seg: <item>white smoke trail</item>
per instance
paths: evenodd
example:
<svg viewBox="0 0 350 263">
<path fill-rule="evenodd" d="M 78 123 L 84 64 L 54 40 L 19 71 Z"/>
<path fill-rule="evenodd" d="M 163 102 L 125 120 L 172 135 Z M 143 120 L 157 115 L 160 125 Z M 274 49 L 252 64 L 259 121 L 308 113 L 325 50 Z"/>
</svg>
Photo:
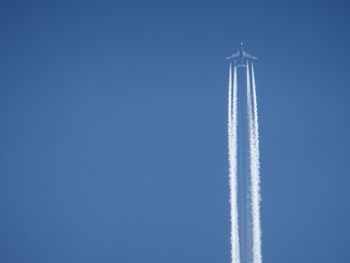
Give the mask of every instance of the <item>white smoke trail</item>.
<svg viewBox="0 0 350 263">
<path fill-rule="evenodd" d="M 237 196 L 237 74 L 236 67 L 234 67 L 233 80 L 232 79 L 232 64 L 230 64 L 229 75 L 228 100 L 228 143 L 229 165 L 229 176 L 230 198 L 230 206 L 231 228 L 231 263 L 240 263 L 240 253 L 239 240 L 238 219 Z"/>
<path fill-rule="evenodd" d="M 246 68 L 246 84 L 247 106 L 247 111 L 248 131 L 249 153 L 249 162 L 250 168 L 249 166 L 250 182 L 250 191 L 251 197 L 250 199 L 252 203 L 251 206 L 251 215 L 253 219 L 253 216 L 255 211 L 252 200 L 252 184 L 253 186 L 252 179 L 252 174 L 254 170 L 253 158 L 254 148 L 254 129 L 252 101 L 251 90 L 250 81 L 249 64 L 247 61 Z M 248 251 L 251 252 L 251 257 L 254 254 L 253 249 L 254 245 L 250 244 L 249 243 Z M 254 233 L 253 229 L 254 229 L 254 219 L 252 223 L 251 229 L 252 233 Z M 254 244 L 254 234 L 253 234 L 252 238 Z M 252 262 L 255 263 L 254 258 L 253 256 L 253 260 Z"/>
<path fill-rule="evenodd" d="M 253 238 L 253 263 L 262 263 L 261 240 L 261 236 L 260 213 L 260 203 L 261 199 L 260 194 L 260 164 L 259 141 L 258 113 L 257 106 L 257 101 L 255 81 L 254 67 L 252 63 L 252 69 L 251 67 L 252 75 L 252 80 L 253 108 L 254 116 L 253 114 L 254 139 L 252 159 L 252 167 L 251 180 L 252 200 Z"/>
<path fill-rule="evenodd" d="M 253 244 L 252 251 L 253 263 L 262 263 L 261 246 L 261 238 L 260 215 L 260 189 L 259 166 L 259 144 L 258 125 L 258 121 L 255 84 L 255 77 L 252 72 L 252 81 L 253 97 L 251 93 L 249 68 L 249 64 L 247 63 L 246 73 L 247 83 L 247 110 L 248 118 L 249 140 L 250 161 L 251 195 L 251 204 L 252 222 L 253 220 L 252 228 L 252 232 Z"/>
</svg>

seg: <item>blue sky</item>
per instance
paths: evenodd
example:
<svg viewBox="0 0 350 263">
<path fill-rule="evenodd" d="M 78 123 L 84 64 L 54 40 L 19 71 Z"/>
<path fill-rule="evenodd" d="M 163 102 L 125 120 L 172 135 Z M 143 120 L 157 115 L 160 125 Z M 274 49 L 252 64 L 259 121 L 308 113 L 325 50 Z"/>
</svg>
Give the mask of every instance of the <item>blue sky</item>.
<svg viewBox="0 0 350 263">
<path fill-rule="evenodd" d="M 6 263 L 33 262 L 103 262 L 144 263 L 229 262 L 229 215 L 227 169 L 226 123 L 228 65 L 224 58 L 243 42 L 249 52 L 260 58 L 255 68 L 260 115 L 261 151 L 263 255 L 266 263 L 346 262 L 350 256 L 348 246 L 350 239 L 349 170 L 347 166 L 350 146 L 349 104 L 350 32 L 349 4 L 345 1 L 181 1 L 2 1 L 0 5 L 0 126 L 0 261 Z"/>
</svg>

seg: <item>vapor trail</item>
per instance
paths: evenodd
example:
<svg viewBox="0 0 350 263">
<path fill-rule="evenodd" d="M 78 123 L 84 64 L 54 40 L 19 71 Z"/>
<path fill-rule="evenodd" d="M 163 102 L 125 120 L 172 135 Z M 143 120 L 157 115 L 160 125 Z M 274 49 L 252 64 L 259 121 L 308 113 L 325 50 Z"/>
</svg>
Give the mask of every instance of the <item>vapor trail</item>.
<svg viewBox="0 0 350 263">
<path fill-rule="evenodd" d="M 255 145 L 254 127 L 252 99 L 251 90 L 251 85 L 249 68 L 249 64 L 247 61 L 246 68 L 246 85 L 247 107 L 247 111 L 248 133 L 248 139 L 249 147 L 248 145 L 249 153 L 249 174 L 250 179 L 251 211 L 252 221 L 251 230 L 252 234 L 253 244 L 249 244 L 248 251 L 252 253 L 248 256 L 250 257 L 248 258 L 253 257 L 253 259 L 249 259 L 249 263 L 251 262 L 256 263 L 254 260 L 254 252 L 253 251 L 255 238 L 254 240 L 254 220 L 255 208 L 253 204 L 253 174 L 255 170 L 254 155 L 255 150 L 254 143 Z"/>
<path fill-rule="evenodd" d="M 257 101 L 255 81 L 254 67 L 252 63 L 251 72 L 252 70 L 252 91 L 253 99 L 252 97 L 253 109 L 253 151 L 251 155 L 252 160 L 251 161 L 252 164 L 251 179 L 252 209 L 253 231 L 253 263 L 262 263 L 261 240 L 261 236 L 260 213 L 260 199 L 261 201 L 260 192 L 260 164 L 259 141 L 258 113 L 257 106 Z"/>
<path fill-rule="evenodd" d="M 238 226 L 238 219 L 237 196 L 237 74 L 236 67 L 234 67 L 233 78 L 232 77 L 232 64 L 230 64 L 229 73 L 228 98 L 228 144 L 229 166 L 229 176 L 230 198 L 230 206 L 231 228 L 231 263 L 240 263 L 239 233 Z"/>
</svg>

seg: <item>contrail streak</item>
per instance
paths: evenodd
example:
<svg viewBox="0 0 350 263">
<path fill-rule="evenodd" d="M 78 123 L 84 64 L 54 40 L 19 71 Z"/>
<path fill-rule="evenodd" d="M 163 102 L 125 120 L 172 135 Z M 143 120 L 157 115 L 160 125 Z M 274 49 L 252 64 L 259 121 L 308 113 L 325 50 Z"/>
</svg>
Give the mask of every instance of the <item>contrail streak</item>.
<svg viewBox="0 0 350 263">
<path fill-rule="evenodd" d="M 250 179 L 251 211 L 251 215 L 252 219 L 256 209 L 254 208 L 252 199 L 253 197 L 253 179 L 252 175 L 254 170 L 255 170 L 254 165 L 254 158 L 253 156 L 255 148 L 254 147 L 254 126 L 252 101 L 251 88 L 250 74 L 249 69 L 249 65 L 247 61 L 246 68 L 246 91 L 247 107 L 247 111 L 248 133 L 248 139 L 249 147 L 248 145 L 249 153 L 249 175 Z M 250 244 L 248 250 L 251 254 L 248 256 L 253 256 L 253 253 L 254 255 L 253 249 L 254 245 Z M 254 233 L 253 229 L 254 229 L 254 220 L 251 221 L 253 221 L 251 226 L 251 233 Z M 255 263 L 254 258 L 254 256 L 253 259 L 249 259 L 249 263 L 251 262 Z M 252 238 L 254 244 L 254 234 L 253 234 Z"/>
<path fill-rule="evenodd" d="M 240 263 L 239 233 L 238 226 L 238 219 L 237 196 L 237 74 L 236 67 L 234 67 L 233 78 L 232 77 L 232 64 L 230 64 L 229 74 L 228 97 L 228 143 L 229 165 L 229 176 L 230 198 L 230 210 L 231 224 L 231 263 Z"/>
<path fill-rule="evenodd" d="M 252 251 L 253 263 L 262 263 L 261 248 L 261 239 L 260 216 L 260 189 L 259 166 L 259 146 L 258 123 L 257 104 L 256 99 L 255 78 L 252 67 L 252 89 L 251 91 L 250 82 L 249 65 L 247 62 L 246 76 L 247 74 L 247 111 L 248 117 L 249 139 L 250 163 L 251 192 L 251 204 L 252 222 L 253 220 L 252 228 L 252 232 L 253 244 Z"/>
<path fill-rule="evenodd" d="M 253 231 L 253 263 L 262 263 L 261 240 L 261 236 L 260 213 L 260 199 L 261 201 L 260 192 L 260 164 L 259 141 L 259 135 L 257 101 L 255 81 L 254 67 L 252 63 L 251 72 L 252 70 L 252 91 L 253 99 L 252 97 L 253 107 L 253 134 L 254 138 L 253 143 L 253 151 L 251 155 L 252 160 L 251 161 L 252 164 L 251 179 L 252 209 Z"/>
</svg>

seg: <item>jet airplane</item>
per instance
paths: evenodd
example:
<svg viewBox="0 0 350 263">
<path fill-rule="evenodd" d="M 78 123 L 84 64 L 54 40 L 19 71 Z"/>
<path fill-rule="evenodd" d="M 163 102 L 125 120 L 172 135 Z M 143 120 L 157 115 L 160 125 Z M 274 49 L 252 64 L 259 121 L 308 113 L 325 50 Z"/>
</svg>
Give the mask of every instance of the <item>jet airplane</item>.
<svg viewBox="0 0 350 263">
<path fill-rule="evenodd" d="M 257 60 L 257 57 L 254 56 L 250 54 L 245 51 L 244 51 L 243 47 L 243 43 L 241 41 L 240 49 L 231 55 L 225 58 L 228 60 L 233 60 L 236 67 L 246 67 L 247 60 L 249 59 L 253 60 Z"/>
</svg>

